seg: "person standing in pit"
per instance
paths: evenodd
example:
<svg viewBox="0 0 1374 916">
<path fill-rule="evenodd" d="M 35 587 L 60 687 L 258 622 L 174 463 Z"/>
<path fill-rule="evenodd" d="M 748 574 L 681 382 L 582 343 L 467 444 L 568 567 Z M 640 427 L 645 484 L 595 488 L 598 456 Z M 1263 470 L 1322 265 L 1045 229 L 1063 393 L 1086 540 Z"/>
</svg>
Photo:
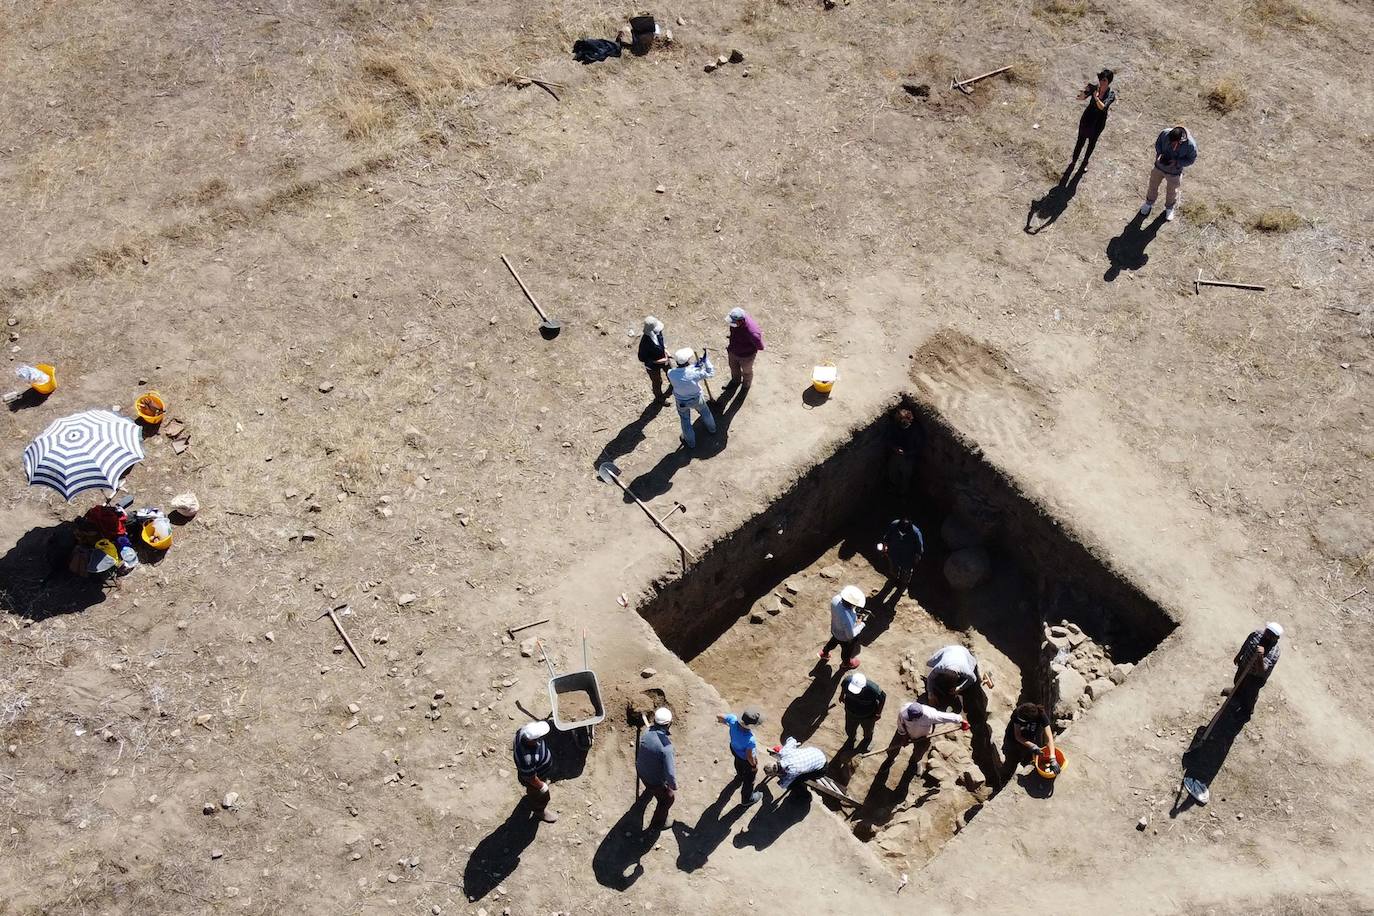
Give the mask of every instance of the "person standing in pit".
<svg viewBox="0 0 1374 916">
<path fill-rule="evenodd" d="M 547 823 L 555 823 L 558 815 L 547 810 L 550 800 L 550 788 L 546 778 L 552 766 L 553 757 L 546 741 L 550 728 L 548 721 L 536 721 L 523 726 L 514 736 L 513 753 L 518 783 L 525 787 L 527 804 L 532 815 Z"/>
<path fill-rule="evenodd" d="M 638 349 L 638 359 L 644 366 L 652 387 L 655 399 L 665 402 L 671 395 L 673 389 L 665 384 L 666 372 L 675 364 L 666 351 L 663 323 L 654 316 L 647 316 L 644 320 L 643 330 Z"/>
<path fill-rule="evenodd" d="M 737 386 L 741 387 L 741 394 L 750 388 L 753 378 L 753 367 L 757 354 L 765 349 L 762 332 L 756 320 L 741 308 L 733 308 L 726 317 L 729 330 L 727 353 L 731 377 L 723 391 L 733 390 Z"/>
<path fill-rule="evenodd" d="M 1105 128 L 1110 108 L 1116 99 L 1116 92 L 1110 87 L 1115 73 L 1110 69 L 1103 69 L 1097 76 L 1096 84 L 1090 83 L 1079 93 L 1078 99 L 1087 100 L 1087 104 L 1080 117 L 1077 141 L 1069 168 L 1066 172 L 1071 171 L 1085 145 L 1086 149 L 1080 169 L 1081 173 L 1087 171 L 1089 161 L 1099 137 Z"/>
<path fill-rule="evenodd" d="M 924 538 L 919 528 L 905 512 L 890 523 L 882 541 L 876 547 L 887 557 L 889 564 L 888 579 L 877 597 L 880 603 L 889 588 L 895 588 L 894 603 L 909 588 L 915 566 L 924 555 Z"/>
<path fill-rule="evenodd" d="M 939 725 L 959 725 L 965 732 L 971 727 L 961 714 L 944 712 L 931 706 L 914 701 L 905 705 L 899 713 L 897 727 L 886 752 L 887 762 L 894 761 L 903 747 L 913 745 L 913 754 L 908 767 L 918 767 L 924 761 L 931 748 L 931 737 Z"/>
<path fill-rule="evenodd" d="M 861 672 L 854 671 L 846 675 L 841 681 L 840 688 L 841 702 L 845 711 L 845 726 L 846 740 L 843 747 L 847 748 L 853 746 L 859 730 L 863 729 L 863 739 L 855 749 L 860 752 L 866 751 L 871 743 L 875 727 L 881 716 L 885 706 L 886 694 L 876 682 L 869 679 Z"/>
<path fill-rule="evenodd" d="M 1027 702 L 1019 705 L 1012 714 L 1005 733 L 1002 748 L 1004 763 L 1002 778 L 1004 784 L 1012 777 L 1019 766 L 1032 763 L 1043 750 L 1051 761 L 1049 767 L 1056 772 L 1054 736 L 1051 719 L 1045 706 Z"/>
<path fill-rule="evenodd" d="M 722 724 L 729 726 L 729 743 L 737 778 L 741 779 L 741 804 L 751 805 L 761 800 L 762 794 L 755 786 L 759 765 L 757 755 L 757 743 L 753 729 L 763 723 L 762 713 L 757 708 L 749 707 L 738 717 L 732 714 L 718 715 L 718 721 Z"/>
<path fill-rule="evenodd" d="M 971 748 L 974 758 L 990 783 L 998 782 L 993 788 L 1000 788 L 1001 762 L 993 741 L 988 712 L 988 699 L 983 687 L 976 659 L 966 647 L 956 644 L 939 649 L 927 662 L 926 691 L 929 704 L 939 709 L 960 708 L 971 727 Z"/>
<path fill-rule="evenodd" d="M 840 593 L 833 597 L 831 604 L 831 636 L 820 652 L 819 657 L 822 662 L 829 662 L 831 650 L 837 647 L 841 648 L 841 659 L 844 667 L 857 668 L 860 663 L 858 656 L 860 651 L 858 638 L 864 627 L 860 615 L 865 604 L 865 596 L 860 588 L 847 584 Z"/>
<path fill-rule="evenodd" d="M 675 750 L 669 734 L 672 718 L 672 712 L 664 706 L 654 711 L 652 726 L 644 732 L 639 741 L 636 757 L 637 772 L 646 789 L 656 801 L 654 815 L 647 829 L 651 831 L 660 831 L 666 827 L 669 810 L 674 803 L 677 787 L 675 763 Z"/>
</svg>

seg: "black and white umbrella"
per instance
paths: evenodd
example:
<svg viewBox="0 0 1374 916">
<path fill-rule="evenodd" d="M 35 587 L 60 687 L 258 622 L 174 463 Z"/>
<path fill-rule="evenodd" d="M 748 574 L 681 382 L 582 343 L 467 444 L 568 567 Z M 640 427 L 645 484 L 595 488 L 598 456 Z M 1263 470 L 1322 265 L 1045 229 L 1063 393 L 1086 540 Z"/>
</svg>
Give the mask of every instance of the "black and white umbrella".
<svg viewBox="0 0 1374 916">
<path fill-rule="evenodd" d="M 76 494 L 89 489 L 115 489 L 121 477 L 144 456 L 141 432 L 133 420 L 108 410 L 90 410 L 55 421 L 24 450 L 23 461 L 29 483 L 45 485 L 55 489 L 69 502 Z"/>
</svg>

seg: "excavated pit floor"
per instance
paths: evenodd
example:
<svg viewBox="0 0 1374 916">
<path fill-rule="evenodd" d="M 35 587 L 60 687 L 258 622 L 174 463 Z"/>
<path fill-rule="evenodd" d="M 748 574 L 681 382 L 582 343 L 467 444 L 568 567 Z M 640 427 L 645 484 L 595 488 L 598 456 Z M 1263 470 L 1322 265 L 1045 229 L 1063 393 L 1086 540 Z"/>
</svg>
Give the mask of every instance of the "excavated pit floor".
<svg viewBox="0 0 1374 916">
<path fill-rule="evenodd" d="M 1086 647 L 1116 662 L 1139 662 L 1175 625 L 1162 609 L 1110 568 L 934 413 L 909 401 L 928 439 L 907 499 L 913 518 L 925 534 L 927 551 L 907 592 L 879 595 L 886 581 L 886 559 L 875 549 L 901 498 L 888 475 L 887 416 L 880 417 L 800 479 L 770 507 L 711 548 L 682 578 L 668 582 L 639 610 L 661 637 L 736 708 L 756 704 L 768 717 L 760 737 L 770 745 L 787 736 L 822 747 L 831 757 L 830 775 L 864 804 L 847 821 L 859 838 L 873 841 L 898 869 L 918 866 L 967 825 L 994 794 L 998 768 L 974 765 L 966 733 L 936 739 L 927 768 L 913 768 L 909 749 L 888 765 L 883 754 L 838 753 L 845 741 L 838 652 L 829 664 L 818 663 L 817 652 L 828 635 L 830 598 L 848 583 L 870 595 L 860 670 L 883 687 L 889 697 L 870 749 L 885 748 L 895 728 L 897 710 L 921 691 L 925 660 L 944 644 L 968 645 L 993 685 L 987 690 L 994 744 L 999 747 L 1010 713 L 1020 701 L 1054 702 L 1053 650 L 1045 647 L 1045 625 L 1069 620 L 1086 634 Z M 986 551 L 988 574 L 973 588 L 953 588 L 944 573 L 952 552 L 970 549 Z M 1053 788 L 1024 769 L 1003 788 L 1044 794 Z"/>
</svg>

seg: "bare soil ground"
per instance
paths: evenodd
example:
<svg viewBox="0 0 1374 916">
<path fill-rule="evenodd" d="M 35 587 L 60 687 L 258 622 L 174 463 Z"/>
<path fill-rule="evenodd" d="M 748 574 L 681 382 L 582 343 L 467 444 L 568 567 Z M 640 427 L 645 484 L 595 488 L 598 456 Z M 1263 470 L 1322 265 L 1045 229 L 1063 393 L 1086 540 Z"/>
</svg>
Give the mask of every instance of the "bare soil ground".
<svg viewBox="0 0 1374 916">
<path fill-rule="evenodd" d="M 594 4 L 295 2 L 278 5 L 15 1 L 0 20 L 0 203 L 7 216 L 0 289 L 10 360 L 57 364 L 62 386 L 48 401 L 5 413 L 0 581 L 6 597 L 0 678 L 0 912 L 469 912 L 1020 911 L 1033 887 L 1059 912 L 1371 912 L 1370 779 L 1374 517 L 1370 283 L 1374 98 L 1362 88 L 1374 28 L 1365 5 L 1327 0 L 1223 0 L 1208 6 L 1039 0 L 961 4 L 704 0 L 653 11 L 674 27 L 674 48 L 582 68 L 567 57 L 575 37 L 612 35 L 629 10 Z M 674 526 L 698 549 L 740 524 L 904 390 L 914 390 L 1178 619 L 1177 632 L 1075 729 L 1076 766 L 1049 801 L 1004 791 L 899 891 L 897 875 L 822 808 L 794 809 L 738 844 L 737 823 L 640 842 L 625 703 L 664 698 L 679 712 L 680 820 L 698 824 L 729 777 L 714 716 L 725 698 L 664 648 L 632 607 L 677 566 L 677 552 L 592 472 L 610 452 L 631 479 L 653 471 L 655 508 L 690 505 Z M 90 504 L 25 487 L 18 453 L 53 418 L 91 406 L 130 405 L 145 386 L 160 389 L 192 436 L 184 455 L 156 437 L 128 483 L 144 503 L 193 489 L 205 507 L 164 559 L 104 594 L 44 580 L 48 536 Z M 675 417 L 649 408 L 633 340 L 645 312 L 666 320 L 670 344 L 724 347 L 723 313 L 738 303 L 759 316 L 769 340 L 750 399 L 692 460 L 677 454 Z M 549 617 L 541 633 L 560 671 L 577 666 L 585 631 L 611 714 L 585 757 L 561 747 L 555 825 L 535 830 L 519 810 L 508 745 L 525 712 L 549 712 L 543 661 L 523 655 L 504 627 Z M 1283 661 L 1213 784 L 1213 804 L 1169 818 L 1182 749 L 1213 711 L 1240 638 L 1269 617 L 1290 627 Z M 1133 223 L 1157 130 L 1182 120 L 1200 139 L 1178 223 Z M 1120 100 L 1085 177 L 1049 198 L 1072 147 L 1078 86 L 1104 65 L 1117 67 Z M 565 329 L 547 344 L 497 257 L 504 251 Z M 835 396 L 819 407 L 801 398 L 813 364 L 826 358 L 841 367 Z M 367 670 L 352 662 L 321 611 L 343 601 Z M 1191 290 L 1197 272 L 1267 284 L 1267 294 Z M 947 81 L 1011 61 L 1017 69 L 964 97 Z M 512 81 L 517 70 L 566 84 L 560 99 Z M 735 46 L 747 61 L 707 74 L 701 65 Z"/>
</svg>

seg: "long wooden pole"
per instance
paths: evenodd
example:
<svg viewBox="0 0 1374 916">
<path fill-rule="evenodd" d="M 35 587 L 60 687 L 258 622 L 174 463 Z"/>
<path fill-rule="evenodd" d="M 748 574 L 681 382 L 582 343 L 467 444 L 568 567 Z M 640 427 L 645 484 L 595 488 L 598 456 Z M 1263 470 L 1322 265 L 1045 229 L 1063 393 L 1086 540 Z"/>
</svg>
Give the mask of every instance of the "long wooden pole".
<svg viewBox="0 0 1374 916">
<path fill-rule="evenodd" d="M 610 474 L 612 479 L 644 512 L 653 522 L 655 526 L 673 541 L 677 547 L 691 558 L 696 559 L 696 555 L 679 540 L 659 519 L 628 487 L 616 474 Z"/>
</svg>

